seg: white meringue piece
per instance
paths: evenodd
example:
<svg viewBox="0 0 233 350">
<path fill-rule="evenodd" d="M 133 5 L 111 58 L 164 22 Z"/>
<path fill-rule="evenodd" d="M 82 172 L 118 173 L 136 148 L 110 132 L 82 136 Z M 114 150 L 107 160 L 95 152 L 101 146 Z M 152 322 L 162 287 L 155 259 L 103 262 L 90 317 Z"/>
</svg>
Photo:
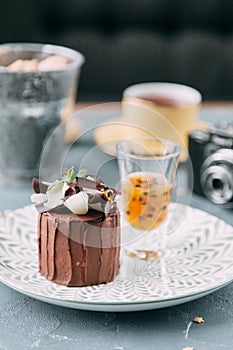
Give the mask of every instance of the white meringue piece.
<svg viewBox="0 0 233 350">
<path fill-rule="evenodd" d="M 83 191 L 69 197 L 64 203 L 64 204 L 72 213 L 77 214 L 83 215 L 87 213 L 88 211 L 88 196 L 86 192 Z"/>
<path fill-rule="evenodd" d="M 43 204 L 46 208 L 51 209 L 63 204 L 64 203 L 63 201 L 65 193 L 65 191 L 70 187 L 65 183 L 64 185 L 63 182 L 57 180 L 49 187 L 46 193 L 47 195 L 47 202 Z"/>
<path fill-rule="evenodd" d="M 51 183 L 47 182 L 48 183 L 44 182 L 43 183 L 48 185 L 47 192 L 51 192 L 49 191 L 55 192 L 63 187 L 63 182 L 58 180 L 55 180 L 55 181 Z"/>
<path fill-rule="evenodd" d="M 90 175 L 89 175 L 85 178 L 92 181 L 95 181 L 94 177 L 93 177 Z"/>
<path fill-rule="evenodd" d="M 47 201 L 47 194 L 41 193 L 35 193 L 31 195 L 31 201 L 38 204 L 41 204 Z"/>
</svg>

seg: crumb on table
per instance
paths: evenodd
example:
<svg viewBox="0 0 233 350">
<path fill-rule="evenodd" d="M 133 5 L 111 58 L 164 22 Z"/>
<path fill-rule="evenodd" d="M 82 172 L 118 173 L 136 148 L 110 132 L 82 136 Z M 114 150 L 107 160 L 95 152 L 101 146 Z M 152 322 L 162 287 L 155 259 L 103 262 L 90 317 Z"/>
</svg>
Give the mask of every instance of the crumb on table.
<svg viewBox="0 0 233 350">
<path fill-rule="evenodd" d="M 204 319 L 201 317 L 194 317 L 193 320 L 193 322 L 197 323 L 201 324 L 199 323 L 204 323 Z"/>
</svg>

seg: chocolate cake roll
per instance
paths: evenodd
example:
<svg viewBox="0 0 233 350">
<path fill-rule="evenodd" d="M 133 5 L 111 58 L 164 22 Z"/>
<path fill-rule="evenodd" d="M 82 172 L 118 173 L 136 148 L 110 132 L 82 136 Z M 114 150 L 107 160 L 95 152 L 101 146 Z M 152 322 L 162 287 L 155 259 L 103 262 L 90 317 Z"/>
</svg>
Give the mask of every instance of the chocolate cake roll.
<svg viewBox="0 0 233 350">
<path fill-rule="evenodd" d="M 120 238 L 120 216 L 119 211 L 114 200 L 116 194 L 115 190 L 101 183 L 82 178 L 76 179 L 73 183 L 68 182 L 65 188 L 64 197 L 64 203 L 49 209 L 45 206 L 51 201 L 47 194 L 52 190 L 41 182 L 39 187 L 44 189 L 42 194 L 38 189 L 38 180 L 34 182 L 33 187 L 38 196 L 32 199 L 38 198 L 39 193 L 44 203 L 37 202 L 37 207 L 39 211 L 38 228 L 39 266 L 40 273 L 49 280 L 62 285 L 73 287 L 87 286 L 96 284 L 107 283 L 113 281 L 119 272 Z M 83 192 L 87 193 L 88 203 L 88 208 L 84 214 L 82 205 L 77 209 L 77 201 Z M 71 206 L 68 199 L 77 194 L 80 195 L 72 198 L 75 205 Z M 71 210 L 82 213 L 76 214 Z M 92 187 L 90 192 L 87 186 Z M 85 185 L 85 189 L 81 186 Z"/>
</svg>

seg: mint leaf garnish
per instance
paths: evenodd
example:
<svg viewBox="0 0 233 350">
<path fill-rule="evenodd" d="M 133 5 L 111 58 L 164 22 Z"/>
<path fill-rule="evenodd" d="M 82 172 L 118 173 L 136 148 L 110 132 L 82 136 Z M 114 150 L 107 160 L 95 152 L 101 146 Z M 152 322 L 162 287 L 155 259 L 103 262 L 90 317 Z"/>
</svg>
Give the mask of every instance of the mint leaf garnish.
<svg viewBox="0 0 233 350">
<path fill-rule="evenodd" d="M 87 171 L 86 169 L 82 169 L 76 174 L 75 175 L 74 167 L 72 167 L 68 169 L 62 176 L 62 181 L 68 183 L 68 184 L 74 182 L 76 177 L 84 177 L 86 175 Z"/>
<path fill-rule="evenodd" d="M 62 181 L 67 183 L 71 183 L 75 180 L 75 176 L 74 167 L 72 167 L 66 171 L 62 176 Z"/>
</svg>

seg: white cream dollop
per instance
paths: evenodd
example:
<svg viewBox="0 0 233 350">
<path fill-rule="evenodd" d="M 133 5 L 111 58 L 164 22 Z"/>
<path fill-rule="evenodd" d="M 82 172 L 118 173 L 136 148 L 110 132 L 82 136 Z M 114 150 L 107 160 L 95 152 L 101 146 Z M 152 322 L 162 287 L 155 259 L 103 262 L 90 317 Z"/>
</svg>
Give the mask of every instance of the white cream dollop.
<svg viewBox="0 0 233 350">
<path fill-rule="evenodd" d="M 31 196 L 31 201 L 37 204 L 43 204 L 45 208 L 50 209 L 52 209 L 58 206 L 63 204 L 64 200 L 65 193 L 66 191 L 69 187 L 67 184 L 57 180 L 54 183 L 50 184 L 46 183 L 49 185 L 48 190 L 44 193 L 36 193 Z"/>
<path fill-rule="evenodd" d="M 41 204 L 47 201 L 47 194 L 41 193 L 35 193 L 31 195 L 31 201 L 38 204 Z"/>
<path fill-rule="evenodd" d="M 49 209 L 51 209 L 63 204 L 64 201 L 63 201 L 66 190 L 70 187 L 67 184 L 57 180 L 52 184 L 51 184 L 46 193 L 47 197 L 47 202 L 44 203 L 44 206 Z"/>
<path fill-rule="evenodd" d="M 83 191 L 69 197 L 64 203 L 64 204 L 72 213 L 82 215 L 86 214 L 88 211 L 88 194 L 85 192 Z"/>
</svg>

